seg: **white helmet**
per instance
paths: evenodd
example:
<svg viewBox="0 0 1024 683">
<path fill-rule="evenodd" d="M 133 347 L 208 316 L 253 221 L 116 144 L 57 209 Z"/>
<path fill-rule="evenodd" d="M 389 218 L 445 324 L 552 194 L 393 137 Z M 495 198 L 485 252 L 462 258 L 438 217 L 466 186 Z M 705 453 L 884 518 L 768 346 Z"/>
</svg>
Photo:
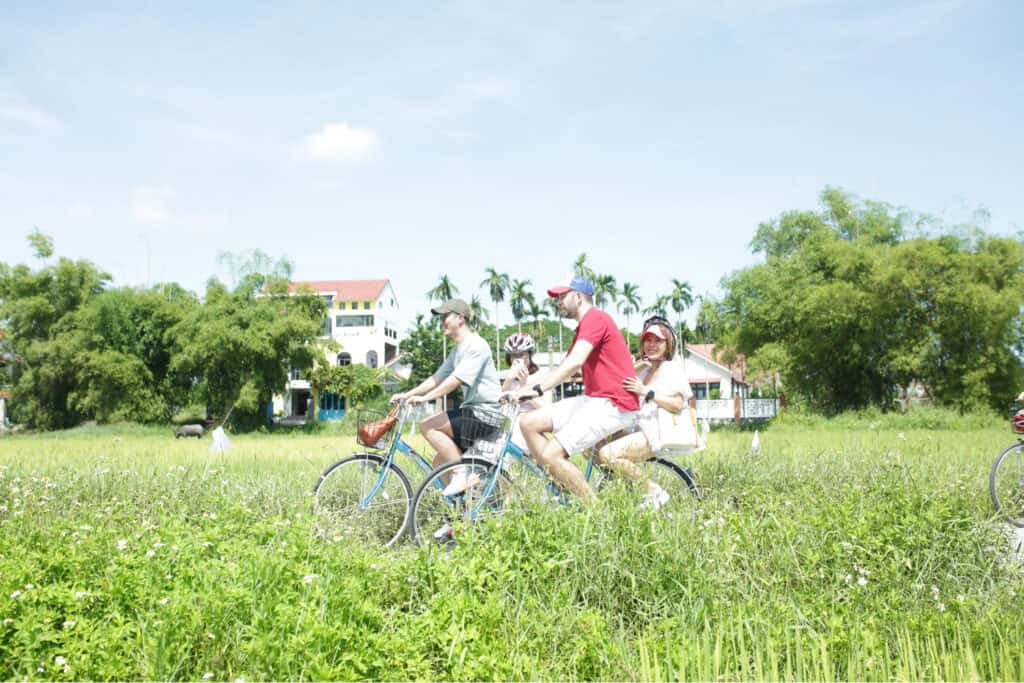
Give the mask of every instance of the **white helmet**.
<svg viewBox="0 0 1024 683">
<path fill-rule="evenodd" d="M 533 352 L 536 348 L 536 344 L 532 336 L 527 333 L 515 333 L 507 338 L 504 345 L 504 351 L 509 354 L 516 353 Z"/>
</svg>

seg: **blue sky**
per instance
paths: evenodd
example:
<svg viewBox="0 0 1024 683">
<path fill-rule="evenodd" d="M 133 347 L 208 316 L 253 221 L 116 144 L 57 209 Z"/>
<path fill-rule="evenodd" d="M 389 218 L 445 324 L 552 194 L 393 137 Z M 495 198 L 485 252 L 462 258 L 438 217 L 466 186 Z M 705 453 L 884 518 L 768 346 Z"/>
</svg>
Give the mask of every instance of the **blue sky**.
<svg viewBox="0 0 1024 683">
<path fill-rule="evenodd" d="M 647 303 L 674 277 L 689 281 L 697 294 L 715 294 L 722 275 L 755 261 L 747 246 L 758 224 L 790 209 L 812 209 L 825 184 L 958 222 L 984 206 L 993 232 L 1012 234 L 1024 224 L 1021 160 L 1024 156 L 1024 49 L 1020 40 L 1024 3 L 948 0 L 904 3 L 768 0 L 762 2 L 276 3 L 5 3 L 0 23 L 0 261 L 30 261 L 24 237 L 34 226 L 55 238 L 58 255 L 90 259 L 113 273 L 116 285 L 173 280 L 200 292 L 218 268 L 217 253 L 257 248 L 294 261 L 296 279 L 391 278 L 407 319 L 428 307 L 424 294 L 446 272 L 465 294 L 473 294 L 488 265 L 533 282 L 537 294 L 566 274 L 584 250 L 595 269 L 638 284 Z"/>
</svg>

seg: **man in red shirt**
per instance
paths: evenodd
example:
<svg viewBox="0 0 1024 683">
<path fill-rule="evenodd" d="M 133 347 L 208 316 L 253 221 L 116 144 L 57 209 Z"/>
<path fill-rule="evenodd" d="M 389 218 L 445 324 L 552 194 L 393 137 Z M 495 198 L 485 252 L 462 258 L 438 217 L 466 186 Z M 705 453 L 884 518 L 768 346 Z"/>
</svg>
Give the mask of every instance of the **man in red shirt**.
<svg viewBox="0 0 1024 683">
<path fill-rule="evenodd" d="M 549 297 L 557 298 L 560 315 L 578 321 L 575 337 L 563 362 L 539 384 L 520 390 L 515 396 L 520 399 L 531 398 L 561 384 L 582 368 L 584 395 L 566 399 L 522 416 L 520 426 L 531 455 L 545 468 L 553 479 L 584 501 L 593 500 L 594 494 L 583 474 L 567 460 L 567 456 L 593 446 L 608 435 L 629 427 L 635 422 L 639 405 L 636 395 L 626 390 L 623 383 L 627 378 L 636 378 L 634 364 L 625 341 L 610 315 L 593 305 L 593 283 L 578 275 L 567 283 L 558 285 L 548 290 Z M 549 433 L 554 436 L 550 441 L 544 437 Z"/>
</svg>

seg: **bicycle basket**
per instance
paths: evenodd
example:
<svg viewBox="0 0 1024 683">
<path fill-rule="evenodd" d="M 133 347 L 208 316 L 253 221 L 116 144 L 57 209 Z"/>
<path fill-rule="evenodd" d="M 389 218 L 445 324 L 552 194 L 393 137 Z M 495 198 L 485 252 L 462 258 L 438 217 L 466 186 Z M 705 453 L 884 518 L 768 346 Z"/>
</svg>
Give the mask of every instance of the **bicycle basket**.
<svg viewBox="0 0 1024 683">
<path fill-rule="evenodd" d="M 389 437 L 398 421 L 398 405 L 386 414 L 379 411 L 368 409 L 361 409 L 357 411 L 357 439 L 360 444 L 367 447 L 377 449 L 383 449 L 387 447 Z"/>
<path fill-rule="evenodd" d="M 479 455 L 492 459 L 498 456 L 508 434 L 508 417 L 505 410 L 488 407 L 475 406 L 460 408 L 459 414 L 455 419 L 457 424 L 453 424 L 453 429 L 459 438 L 459 446 L 465 455 Z"/>
</svg>

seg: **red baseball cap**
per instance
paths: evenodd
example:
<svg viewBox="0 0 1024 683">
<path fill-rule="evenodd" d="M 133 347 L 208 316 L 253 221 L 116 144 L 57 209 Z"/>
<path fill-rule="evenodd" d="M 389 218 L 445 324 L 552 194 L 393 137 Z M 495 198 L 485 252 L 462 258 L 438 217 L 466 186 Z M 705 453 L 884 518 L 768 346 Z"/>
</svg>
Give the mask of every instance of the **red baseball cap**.
<svg viewBox="0 0 1024 683">
<path fill-rule="evenodd" d="M 642 339 L 649 336 L 653 336 L 664 341 L 668 341 L 668 338 L 663 331 L 660 325 L 652 325 L 645 330 L 642 335 Z"/>
</svg>

